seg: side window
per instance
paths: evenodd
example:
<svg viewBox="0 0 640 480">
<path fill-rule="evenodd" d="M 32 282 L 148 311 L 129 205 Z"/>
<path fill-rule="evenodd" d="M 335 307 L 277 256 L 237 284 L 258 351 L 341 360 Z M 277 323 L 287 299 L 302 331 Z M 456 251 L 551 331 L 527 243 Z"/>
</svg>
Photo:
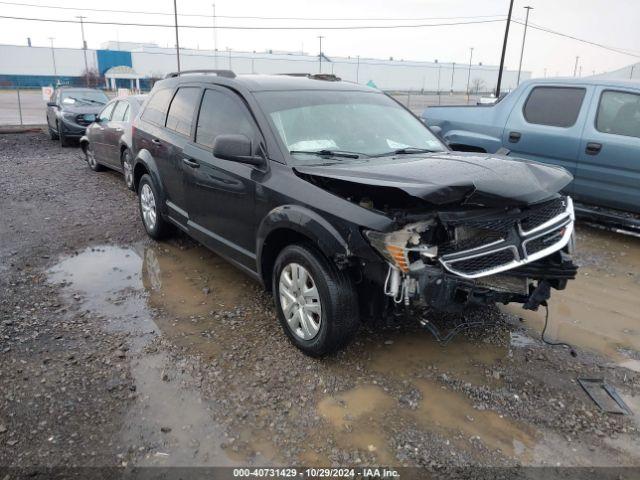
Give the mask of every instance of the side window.
<svg viewBox="0 0 640 480">
<path fill-rule="evenodd" d="M 523 106 L 523 113 L 526 121 L 533 124 L 537 124 L 568 128 L 576 123 L 586 91 L 584 88 L 561 87 L 545 87 L 534 87 Z"/>
<path fill-rule="evenodd" d="M 124 117 L 128 108 L 128 104 L 127 103 L 123 101 L 119 101 L 114 109 L 111 120 L 114 121 L 124 121 Z"/>
<path fill-rule="evenodd" d="M 110 120 L 113 111 L 116 104 L 116 102 L 115 102 L 108 104 L 101 112 L 98 117 L 101 122 L 105 122 Z"/>
<path fill-rule="evenodd" d="M 183 87 L 179 88 L 171 103 L 167 117 L 166 124 L 167 128 L 190 137 L 193 118 L 199 101 L 201 90 L 197 87 Z"/>
<path fill-rule="evenodd" d="M 627 92 L 615 91 L 604 91 L 601 96 L 598 108 L 596 120 L 596 129 L 601 132 L 605 133 L 636 137 L 640 137 L 640 95 Z"/>
<path fill-rule="evenodd" d="M 238 99 L 224 93 L 213 90 L 206 90 L 203 99 L 198 119 L 196 131 L 196 142 L 200 144 L 211 148 L 216 137 L 221 134 L 243 134 L 250 138 L 254 138 L 256 132 L 253 121 L 245 105 Z"/>
<path fill-rule="evenodd" d="M 147 121 L 160 125 L 164 125 L 167 110 L 172 96 L 173 90 L 169 89 L 163 89 L 155 93 L 147 105 L 141 118 Z"/>
</svg>

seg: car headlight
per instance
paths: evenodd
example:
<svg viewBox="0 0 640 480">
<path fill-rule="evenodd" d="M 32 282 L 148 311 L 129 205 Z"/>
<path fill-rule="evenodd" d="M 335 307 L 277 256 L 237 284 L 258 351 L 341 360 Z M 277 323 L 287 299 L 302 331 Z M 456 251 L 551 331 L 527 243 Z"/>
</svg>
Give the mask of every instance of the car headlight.
<svg viewBox="0 0 640 480">
<path fill-rule="evenodd" d="M 371 230 L 364 230 L 364 234 L 369 241 L 372 247 L 382 255 L 389 263 L 405 273 L 409 271 L 409 266 L 411 262 L 409 256 L 409 252 L 415 252 L 432 257 L 437 255 L 437 248 L 428 246 L 423 240 L 422 236 L 435 223 L 432 221 L 410 224 L 399 230 L 387 233 Z"/>
</svg>

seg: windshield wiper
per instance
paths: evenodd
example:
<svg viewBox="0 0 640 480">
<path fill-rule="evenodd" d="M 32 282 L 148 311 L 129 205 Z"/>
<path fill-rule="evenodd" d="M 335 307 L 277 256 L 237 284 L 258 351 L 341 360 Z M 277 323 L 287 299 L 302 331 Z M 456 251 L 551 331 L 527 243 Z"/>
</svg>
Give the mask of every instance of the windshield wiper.
<svg viewBox="0 0 640 480">
<path fill-rule="evenodd" d="M 97 104 L 104 105 L 105 103 L 103 102 L 83 97 L 83 98 L 78 99 L 81 101 L 91 102 Z"/>
<path fill-rule="evenodd" d="M 292 150 L 288 153 L 293 154 L 307 154 L 320 156 L 327 157 L 336 157 L 358 159 L 362 155 L 354 152 L 349 152 L 337 150 L 322 149 L 324 150 L 309 151 L 299 150 Z"/>
<path fill-rule="evenodd" d="M 380 154 L 375 155 L 375 157 L 381 157 L 395 155 L 403 155 L 423 153 L 434 153 L 439 152 L 442 150 L 437 150 L 415 147 L 406 147 L 391 151 Z"/>
</svg>

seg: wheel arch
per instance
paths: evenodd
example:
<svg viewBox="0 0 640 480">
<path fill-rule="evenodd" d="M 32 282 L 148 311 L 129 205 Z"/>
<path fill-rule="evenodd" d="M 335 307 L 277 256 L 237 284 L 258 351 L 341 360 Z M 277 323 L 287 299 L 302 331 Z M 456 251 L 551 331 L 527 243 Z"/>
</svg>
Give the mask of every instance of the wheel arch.
<svg viewBox="0 0 640 480">
<path fill-rule="evenodd" d="M 350 255 L 348 243 L 340 232 L 323 217 L 307 208 L 295 205 L 287 205 L 274 208 L 262 221 L 257 231 L 257 257 L 256 261 L 259 275 L 267 291 L 271 291 L 273 266 L 278 255 L 283 248 L 290 244 L 301 243 L 313 246 L 317 249 L 331 262 L 335 263 L 339 269 L 347 264 L 347 259 Z"/>
<path fill-rule="evenodd" d="M 163 184 L 160 177 L 158 168 L 155 160 L 148 150 L 141 150 L 134 160 L 134 165 L 133 169 L 134 175 L 134 187 L 136 194 L 138 191 L 138 187 L 140 180 L 144 174 L 149 174 L 152 178 L 159 192 L 158 192 L 162 199 L 161 205 L 164 205 L 165 194 Z"/>
</svg>

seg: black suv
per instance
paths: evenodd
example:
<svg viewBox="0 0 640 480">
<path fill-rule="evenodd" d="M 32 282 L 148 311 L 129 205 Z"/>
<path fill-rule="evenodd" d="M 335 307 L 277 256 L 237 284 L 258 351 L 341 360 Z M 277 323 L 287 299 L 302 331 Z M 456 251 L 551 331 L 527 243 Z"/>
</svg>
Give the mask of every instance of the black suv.
<svg viewBox="0 0 640 480">
<path fill-rule="evenodd" d="M 453 152 L 414 115 L 384 93 L 329 76 L 241 75 L 222 70 L 174 73 L 156 84 L 133 127 L 134 181 L 145 228 L 150 236 L 158 240 L 176 226 L 260 281 L 273 294 L 280 323 L 295 345 L 310 355 L 321 355 L 347 344 L 362 321 L 414 305 L 456 311 L 472 305 L 518 302 L 534 310 L 549 297 L 550 288 L 563 289 L 577 271 L 570 257 L 575 213 L 570 198 L 559 193 L 573 178 L 565 169 L 498 155 Z"/>
</svg>

